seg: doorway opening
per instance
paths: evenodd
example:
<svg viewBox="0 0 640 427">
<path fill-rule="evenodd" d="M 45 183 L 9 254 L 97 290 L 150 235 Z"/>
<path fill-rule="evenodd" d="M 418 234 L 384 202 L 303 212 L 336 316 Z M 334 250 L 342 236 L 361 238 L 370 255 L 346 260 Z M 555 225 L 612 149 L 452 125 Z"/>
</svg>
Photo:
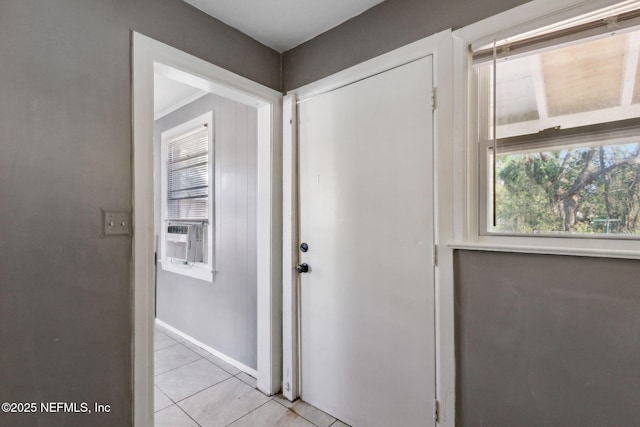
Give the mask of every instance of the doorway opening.
<svg viewBox="0 0 640 427">
<path fill-rule="evenodd" d="M 281 232 L 281 185 L 280 170 L 281 94 L 214 65 L 137 33 L 133 33 L 133 167 L 134 185 L 133 198 L 134 252 L 132 282 L 134 293 L 134 425 L 152 425 L 154 409 L 154 366 L 154 344 L 156 348 L 155 373 L 176 372 L 178 366 L 203 364 L 209 371 L 211 382 L 218 376 L 231 375 L 252 385 L 269 396 L 280 390 L 281 367 L 280 296 L 281 258 L 278 244 Z M 173 379 L 166 376 L 164 395 L 189 391 L 168 388 Z"/>
<path fill-rule="evenodd" d="M 207 400 L 200 393 L 234 377 L 256 389 L 257 367 L 257 252 L 256 247 L 257 201 L 257 106 L 253 101 L 250 105 L 189 85 L 194 76 L 157 63 L 154 67 L 154 148 L 155 254 L 154 408 L 156 420 L 181 415 L 172 405 L 176 402 L 197 407 Z"/>
</svg>

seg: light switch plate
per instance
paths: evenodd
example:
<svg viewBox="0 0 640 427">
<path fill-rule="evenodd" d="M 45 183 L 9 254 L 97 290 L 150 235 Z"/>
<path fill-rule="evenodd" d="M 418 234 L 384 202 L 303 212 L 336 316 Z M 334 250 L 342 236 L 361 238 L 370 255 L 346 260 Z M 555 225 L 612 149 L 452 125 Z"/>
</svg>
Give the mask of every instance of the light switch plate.
<svg viewBox="0 0 640 427">
<path fill-rule="evenodd" d="M 102 210 L 103 216 L 103 225 L 104 229 L 103 232 L 105 236 L 114 235 L 131 235 L 131 214 L 127 211 L 110 211 Z"/>
</svg>

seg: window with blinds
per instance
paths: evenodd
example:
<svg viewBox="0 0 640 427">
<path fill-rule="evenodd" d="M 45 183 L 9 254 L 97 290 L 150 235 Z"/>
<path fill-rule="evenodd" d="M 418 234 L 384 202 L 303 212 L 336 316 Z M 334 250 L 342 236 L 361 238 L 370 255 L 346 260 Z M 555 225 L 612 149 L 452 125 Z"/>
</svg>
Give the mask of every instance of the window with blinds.
<svg viewBox="0 0 640 427">
<path fill-rule="evenodd" d="M 193 220 L 206 221 L 209 217 L 209 159 L 209 131 L 204 125 L 201 129 L 188 133 L 170 141 L 167 146 L 167 220 Z"/>
<path fill-rule="evenodd" d="M 497 40 L 489 46 L 480 46 L 471 53 L 477 86 L 480 189 L 480 228 L 485 233 L 552 235 L 600 235 L 619 238 L 640 236 L 640 2 L 626 2 L 618 6 L 532 33 L 517 35 L 507 40 Z"/>
</svg>

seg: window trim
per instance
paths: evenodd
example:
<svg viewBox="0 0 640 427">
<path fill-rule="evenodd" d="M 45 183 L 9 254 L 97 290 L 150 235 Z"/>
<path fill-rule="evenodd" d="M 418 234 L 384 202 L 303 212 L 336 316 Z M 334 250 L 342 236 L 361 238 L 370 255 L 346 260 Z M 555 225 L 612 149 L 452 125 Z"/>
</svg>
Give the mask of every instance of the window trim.
<svg viewBox="0 0 640 427">
<path fill-rule="evenodd" d="M 215 275 L 215 251 L 218 240 L 218 217 L 215 212 L 215 207 L 217 206 L 218 182 L 216 175 L 218 169 L 215 163 L 216 156 L 214 154 L 216 145 L 215 141 L 214 114 L 212 110 L 180 124 L 161 133 L 161 157 L 160 161 L 161 167 L 161 209 L 160 254 L 159 261 L 163 270 L 191 277 L 213 283 Z M 168 172 L 167 167 L 168 145 L 170 141 L 181 135 L 194 132 L 203 125 L 207 125 L 208 133 L 209 195 L 208 200 L 208 221 L 206 237 L 206 262 L 197 262 L 188 267 L 182 267 L 173 263 L 171 259 L 166 257 L 166 234 L 168 191 Z"/>
<path fill-rule="evenodd" d="M 475 89 L 473 64 L 470 47 L 487 45 L 495 39 L 500 40 L 540 28 L 619 3 L 611 0 L 535 0 L 453 32 L 454 94 L 454 113 L 457 124 L 454 128 L 454 142 L 457 155 L 452 160 L 453 169 L 461 172 L 462 176 L 454 182 L 454 236 L 454 242 L 449 246 L 455 249 L 484 250 L 586 256 L 640 259 L 637 239 L 601 238 L 588 235 L 578 236 L 558 236 L 482 234 L 480 227 L 480 198 L 483 184 L 480 179 L 479 148 L 477 133 L 479 122 L 477 111 L 478 93 Z"/>
</svg>

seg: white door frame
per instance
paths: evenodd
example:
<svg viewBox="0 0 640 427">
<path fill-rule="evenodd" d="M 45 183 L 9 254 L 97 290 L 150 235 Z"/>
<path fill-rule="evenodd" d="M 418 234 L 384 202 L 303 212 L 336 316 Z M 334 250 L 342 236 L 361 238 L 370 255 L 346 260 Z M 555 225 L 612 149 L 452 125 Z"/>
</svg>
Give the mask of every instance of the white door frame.
<svg viewBox="0 0 640 427">
<path fill-rule="evenodd" d="M 196 86 L 245 103 L 254 103 L 258 110 L 257 197 L 257 383 L 259 389 L 270 396 L 280 390 L 282 361 L 281 332 L 281 206 L 281 154 L 282 94 L 278 92 L 186 53 L 133 31 L 132 63 L 133 67 L 132 96 L 133 126 L 133 240 L 132 283 L 133 295 L 133 394 L 134 426 L 139 427 L 153 426 L 153 305 L 155 297 L 153 283 L 154 225 L 153 128 L 154 117 L 153 100 L 154 64 L 162 64 L 191 75 Z"/>
<path fill-rule="evenodd" d="M 436 397 L 439 403 L 439 414 L 438 421 L 440 425 L 455 426 L 455 364 L 454 339 L 453 251 L 448 247 L 453 241 L 453 196 L 452 191 L 454 179 L 453 167 L 453 110 L 453 50 L 451 31 L 447 30 L 418 41 L 287 93 L 283 103 L 283 395 L 290 400 L 294 400 L 300 396 L 299 301 L 299 277 L 295 270 L 298 258 L 298 203 L 297 116 L 297 103 L 309 98 L 341 87 L 429 55 L 434 57 L 434 93 L 443 94 L 437 97 L 434 119 L 434 199 L 435 243 L 437 247 L 437 263 L 434 256 L 435 273 L 436 353 Z M 433 260 L 424 260 L 427 264 Z"/>
</svg>

